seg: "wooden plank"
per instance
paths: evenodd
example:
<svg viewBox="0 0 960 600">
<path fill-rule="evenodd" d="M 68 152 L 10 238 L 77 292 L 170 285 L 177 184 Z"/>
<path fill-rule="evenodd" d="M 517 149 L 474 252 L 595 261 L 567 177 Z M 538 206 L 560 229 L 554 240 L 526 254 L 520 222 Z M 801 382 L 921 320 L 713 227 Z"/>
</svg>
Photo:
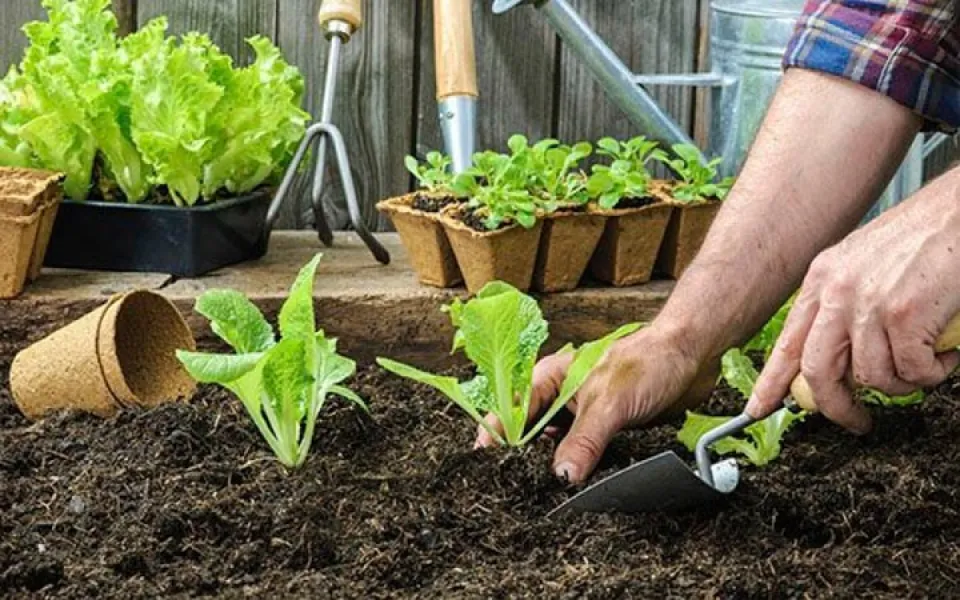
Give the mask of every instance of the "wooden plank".
<svg viewBox="0 0 960 600">
<path fill-rule="evenodd" d="M 137 0 L 113 0 L 113 9 L 116 14 L 118 23 L 118 33 L 123 36 L 135 31 L 137 27 Z"/>
<path fill-rule="evenodd" d="M 408 189 L 409 179 L 403 166 L 403 157 L 411 148 L 414 99 L 417 12 L 410 2 L 385 2 L 381 0 L 364 0 L 365 25 L 344 48 L 341 56 L 333 121 L 342 131 L 347 144 L 353 177 L 357 188 L 364 220 L 368 227 L 384 228 L 387 222 L 375 209 L 376 201 L 403 193 Z M 302 69 L 307 79 L 307 107 L 315 118 L 319 117 L 329 44 L 317 25 L 316 16 L 319 5 L 318 0 L 280 0 L 279 41 L 286 57 Z M 331 155 L 328 151 L 323 200 L 328 221 L 333 229 L 345 229 L 349 222 L 346 205 Z M 297 206 L 285 207 L 283 224 L 312 225 L 308 194 L 304 193 L 298 199 Z"/>
<path fill-rule="evenodd" d="M 444 368 L 460 358 L 449 355 L 452 332 L 448 317 L 439 308 L 465 293 L 461 290 L 442 290 L 418 285 L 397 234 L 379 234 L 379 239 L 395 258 L 389 266 L 377 264 L 355 234 L 339 233 L 334 248 L 327 250 L 319 266 L 314 294 L 318 325 L 340 340 L 341 351 L 367 364 L 378 356 L 389 356 L 429 368 Z M 162 275 L 48 270 L 17 299 L 0 302 L 0 350 L 12 353 L 103 304 L 112 294 L 137 289 L 153 289 L 173 300 L 185 315 L 203 347 L 216 345 L 207 322 L 192 311 L 197 297 L 211 288 L 235 288 L 251 298 L 273 322 L 298 271 L 319 249 L 313 232 L 278 232 L 273 236 L 268 254 L 263 259 L 226 268 L 203 278 L 174 280 Z M 658 281 L 631 288 L 597 288 L 544 296 L 539 303 L 551 325 L 551 338 L 546 350 L 551 351 L 568 342 L 580 343 L 597 338 L 626 322 L 651 320 L 662 306 L 673 287 L 673 281 Z"/>
<path fill-rule="evenodd" d="M 693 72 L 696 60 L 698 9 L 697 0 L 650 0 L 627 2 L 615 0 L 576 0 L 571 3 L 582 16 L 631 69 L 639 73 L 670 73 Z M 561 64 L 559 76 L 559 137 L 566 140 L 593 140 L 606 135 L 624 138 L 642 133 L 609 99 L 587 70 L 570 50 L 561 43 Z M 651 94 L 672 117 L 688 131 L 692 131 L 692 91 L 688 89 L 664 87 L 651 89 Z"/>
<path fill-rule="evenodd" d="M 170 24 L 170 32 L 174 34 L 196 31 L 206 33 L 225 52 L 236 58 L 239 64 L 247 64 L 252 55 L 244 40 L 258 34 L 276 39 L 277 0 L 218 0 L 214 2 L 207 0 L 139 0 L 137 8 L 138 22 L 142 25 L 152 18 L 162 15 L 167 16 Z"/>
<path fill-rule="evenodd" d="M 0 4 L 0 77 L 6 74 L 11 65 L 19 64 L 22 59 L 24 49 L 27 47 L 28 40 L 22 32 L 23 25 L 32 20 L 45 20 L 45 13 L 38 0 L 3 0 Z"/>
<path fill-rule="evenodd" d="M 474 23 L 478 80 L 481 96 L 478 104 L 477 149 L 505 149 L 507 140 L 513 133 L 522 133 L 532 139 L 541 139 L 553 135 L 557 41 L 556 36 L 543 17 L 532 6 L 522 6 L 504 15 L 493 15 L 489 2 L 474 2 Z M 444 149 L 438 120 L 434 61 L 432 0 L 420 0 L 423 26 L 420 44 L 421 68 L 417 122 L 417 153 L 422 157 L 427 151 Z"/>
</svg>

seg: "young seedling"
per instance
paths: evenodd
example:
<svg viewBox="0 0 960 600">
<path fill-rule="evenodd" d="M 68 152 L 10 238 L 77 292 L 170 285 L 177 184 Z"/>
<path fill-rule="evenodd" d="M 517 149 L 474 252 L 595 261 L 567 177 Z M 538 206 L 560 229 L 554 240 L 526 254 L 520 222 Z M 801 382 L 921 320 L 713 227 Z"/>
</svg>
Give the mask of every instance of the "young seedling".
<svg viewBox="0 0 960 600">
<path fill-rule="evenodd" d="M 701 161 L 699 151 L 692 145 L 678 144 L 671 147 L 676 158 L 663 160 L 681 179 L 673 192 L 673 197 L 682 202 L 694 203 L 703 202 L 713 199 L 722 200 L 727 196 L 734 182 L 734 177 L 728 177 L 717 182 L 718 173 L 717 168 L 723 159 L 717 158 L 705 164 Z"/>
<path fill-rule="evenodd" d="M 624 326 L 600 340 L 587 343 L 576 350 L 569 346 L 562 351 L 573 353 L 571 365 L 557 397 L 538 420 L 527 427 L 531 401 L 533 370 L 541 347 L 548 337 L 548 326 L 535 300 L 506 283 L 492 282 L 484 287 L 476 297 L 465 303 L 457 300 L 445 308 L 456 330 L 452 351 L 463 350 L 476 367 L 477 376 L 463 383 L 454 377 L 434 375 L 386 358 L 377 359 L 379 365 L 397 375 L 432 386 L 444 394 L 489 432 L 498 442 L 511 446 L 523 446 L 538 436 L 547 424 L 572 398 L 607 351 L 613 342 L 637 330 L 638 324 Z M 485 421 L 486 414 L 495 414 L 502 426 L 502 435 Z"/>
<path fill-rule="evenodd" d="M 418 181 L 422 189 L 431 194 L 438 195 L 448 195 L 452 193 L 453 176 L 449 169 L 452 162 L 449 157 L 439 152 L 433 151 L 427 153 L 425 162 L 421 163 L 413 156 L 408 155 L 405 159 L 405 167 Z"/>
<path fill-rule="evenodd" d="M 491 231 L 497 230 L 506 223 L 515 223 L 525 228 L 530 228 L 535 225 L 539 207 L 536 199 L 529 190 L 525 171 L 522 166 L 524 156 L 502 154 L 490 151 L 474 154 L 472 168 L 454 178 L 453 189 L 459 195 L 469 198 L 467 206 L 483 217 L 484 227 Z M 516 138 L 510 141 L 516 143 Z"/>
<path fill-rule="evenodd" d="M 578 165 L 594 151 L 592 145 L 586 142 L 577 143 L 573 146 L 562 144 L 556 139 L 544 139 L 531 146 L 525 137 L 516 134 L 508 142 L 514 163 L 525 172 L 526 186 L 537 199 L 541 210 L 547 214 L 555 212 L 558 208 L 582 206 L 589 200 L 586 190 L 586 177 L 577 170 Z"/>
<path fill-rule="evenodd" d="M 629 162 L 634 170 L 641 172 L 646 172 L 650 162 L 655 160 L 662 162 L 667 160 L 667 155 L 659 146 L 658 141 L 650 140 L 643 136 L 639 136 L 623 142 L 610 137 L 603 138 L 597 142 L 598 154 L 609 157 L 614 161 L 624 161 Z"/>
<path fill-rule="evenodd" d="M 322 255 L 318 255 L 299 272 L 279 315 L 280 342 L 276 341 L 275 332 L 256 306 L 240 293 L 232 290 L 213 290 L 205 293 L 197 300 L 196 311 L 210 320 L 213 332 L 235 349 L 235 354 L 218 354 L 178 351 L 177 357 L 198 382 L 219 384 L 237 395 L 263 437 L 282 464 L 289 468 L 301 467 L 308 456 L 318 415 L 329 395 L 338 395 L 367 410 L 363 400 L 353 392 L 340 384 L 355 373 L 355 362 L 336 353 L 336 339 L 325 337 L 323 331 L 316 330 L 312 294 L 315 272 Z"/>
<path fill-rule="evenodd" d="M 648 187 L 651 175 L 645 170 L 636 170 L 631 161 L 617 159 L 610 166 L 602 165 L 594 165 L 591 174 L 586 183 L 586 190 L 590 198 L 595 198 L 598 204 L 602 209 L 609 210 L 615 209 L 624 199 L 641 199 L 649 196 Z"/>
</svg>

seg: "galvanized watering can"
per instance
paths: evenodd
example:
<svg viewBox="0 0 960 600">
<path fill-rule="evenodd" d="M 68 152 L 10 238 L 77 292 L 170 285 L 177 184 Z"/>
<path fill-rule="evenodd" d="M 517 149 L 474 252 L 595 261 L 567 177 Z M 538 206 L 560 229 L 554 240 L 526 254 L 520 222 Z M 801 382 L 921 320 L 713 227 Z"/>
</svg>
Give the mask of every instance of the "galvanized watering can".
<svg viewBox="0 0 960 600">
<path fill-rule="evenodd" d="M 723 175 L 733 175 L 739 170 L 781 79 L 781 60 L 803 6 L 804 0 L 712 0 L 710 14 L 710 70 L 706 73 L 641 75 L 634 74 L 597 34 L 582 20 L 567 0 L 494 0 L 493 10 L 500 15 L 523 3 L 533 3 L 602 86 L 610 97 L 644 133 L 665 143 L 693 143 L 689 136 L 649 95 L 644 88 L 661 85 L 703 87 L 711 89 L 709 135 L 704 154 L 724 158 L 721 167 Z M 927 138 L 922 135 L 916 140 L 898 172 L 867 218 L 871 218 L 904 199 L 923 185 L 923 161 L 948 136 L 937 134 Z"/>
</svg>

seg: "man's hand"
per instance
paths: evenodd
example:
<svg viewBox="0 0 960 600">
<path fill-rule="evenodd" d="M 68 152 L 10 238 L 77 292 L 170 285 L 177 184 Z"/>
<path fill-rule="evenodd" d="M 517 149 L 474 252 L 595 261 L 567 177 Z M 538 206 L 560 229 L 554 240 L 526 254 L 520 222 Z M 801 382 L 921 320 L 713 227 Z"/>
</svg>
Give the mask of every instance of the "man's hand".
<svg viewBox="0 0 960 600">
<path fill-rule="evenodd" d="M 934 343 L 949 321 L 960 309 L 960 170 L 955 170 L 818 256 L 812 264 L 778 342 L 757 383 L 747 409 L 751 415 L 760 419 L 778 408 L 796 374 L 803 372 L 822 414 L 854 433 L 866 433 L 871 427 L 870 413 L 852 397 L 851 385 L 877 389 L 891 395 L 905 395 L 919 388 L 939 384 L 960 364 L 958 352 L 935 354 Z"/>
<path fill-rule="evenodd" d="M 682 341 L 654 325 L 618 342 L 596 368 L 568 408 L 575 416 L 571 427 L 557 448 L 554 463 L 555 473 L 575 483 L 583 481 L 593 470 L 613 436 L 621 429 L 649 423 L 659 417 L 703 401 L 713 388 L 718 372 L 712 368 L 698 377 L 698 364 L 682 347 Z M 534 419 L 552 403 L 558 393 L 570 362 L 570 353 L 547 357 L 535 367 L 530 420 Z M 481 447 L 492 446 L 496 442 L 482 426 L 478 431 L 476 446 Z M 488 421 L 496 428 L 500 425 L 492 418 Z"/>
</svg>

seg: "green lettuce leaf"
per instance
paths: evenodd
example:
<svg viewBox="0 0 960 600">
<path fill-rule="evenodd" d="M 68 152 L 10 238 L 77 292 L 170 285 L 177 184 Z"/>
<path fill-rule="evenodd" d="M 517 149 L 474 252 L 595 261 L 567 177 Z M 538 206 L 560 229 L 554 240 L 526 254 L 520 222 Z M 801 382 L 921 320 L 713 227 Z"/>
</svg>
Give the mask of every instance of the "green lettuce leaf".
<svg viewBox="0 0 960 600">
<path fill-rule="evenodd" d="M 196 302 L 195 311 L 211 320 L 211 330 L 240 354 L 264 352 L 275 344 L 275 339 L 273 329 L 256 306 L 242 294 L 233 290 L 211 290 L 201 295 Z"/>
<path fill-rule="evenodd" d="M 717 441 L 711 448 L 720 455 L 735 453 L 742 455 L 747 461 L 756 466 L 764 466 L 780 456 L 782 437 L 794 424 L 804 419 L 805 413 L 795 413 L 785 408 L 774 413 L 767 418 L 744 429 L 745 438 L 731 436 Z M 678 434 L 678 440 L 686 446 L 690 451 L 694 450 L 699 439 L 709 431 L 729 421 L 732 417 L 721 417 L 709 416 L 688 412 L 683 426 Z"/>
<path fill-rule="evenodd" d="M 307 265 L 302 268 L 290 290 L 288 297 L 282 306 L 279 315 L 279 328 L 283 339 L 294 338 L 311 339 L 315 336 L 316 328 L 313 298 L 314 279 L 317 267 L 323 255 L 318 253 Z"/>
</svg>

